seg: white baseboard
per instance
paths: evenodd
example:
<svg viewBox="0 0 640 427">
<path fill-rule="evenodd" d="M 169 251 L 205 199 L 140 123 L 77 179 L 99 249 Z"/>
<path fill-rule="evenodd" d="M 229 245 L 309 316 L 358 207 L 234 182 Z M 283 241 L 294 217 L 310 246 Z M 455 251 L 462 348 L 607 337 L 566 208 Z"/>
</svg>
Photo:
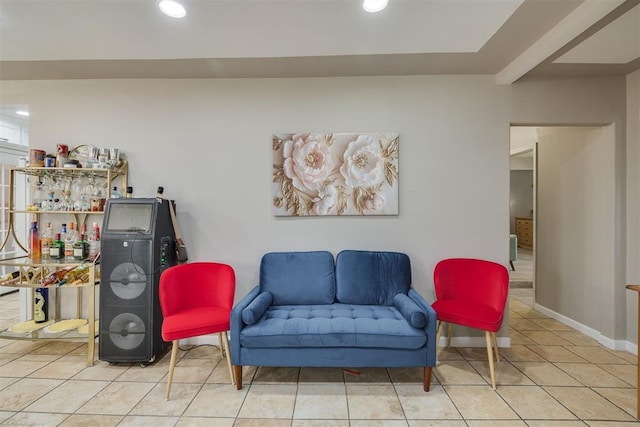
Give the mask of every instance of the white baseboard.
<svg viewBox="0 0 640 427">
<path fill-rule="evenodd" d="M 480 337 L 475 337 L 461 336 L 459 337 L 453 336 L 451 340 L 451 347 L 486 347 L 486 339 L 484 336 Z M 511 341 L 510 337 L 497 337 L 498 347 L 501 348 L 509 348 L 511 345 Z M 447 344 L 447 336 L 442 336 L 438 344 L 439 347 L 445 347 Z"/>
<path fill-rule="evenodd" d="M 535 309 L 543 314 L 577 330 L 582 333 L 594 339 L 604 346 L 611 349 L 621 351 L 627 351 L 633 354 L 638 354 L 638 345 L 626 340 L 615 340 L 603 335 L 598 331 L 574 320 L 536 303 L 534 306 Z"/>
<path fill-rule="evenodd" d="M 212 335 L 207 335 L 194 337 L 180 340 L 180 345 L 212 345 L 219 346 L 218 334 L 210 334 Z"/>
</svg>

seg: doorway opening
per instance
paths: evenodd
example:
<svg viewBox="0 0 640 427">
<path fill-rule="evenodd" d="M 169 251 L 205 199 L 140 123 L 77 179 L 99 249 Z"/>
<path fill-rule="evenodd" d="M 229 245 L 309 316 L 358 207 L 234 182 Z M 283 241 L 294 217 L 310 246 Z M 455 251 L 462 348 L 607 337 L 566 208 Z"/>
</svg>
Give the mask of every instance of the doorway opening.
<svg viewBox="0 0 640 427">
<path fill-rule="evenodd" d="M 528 127 L 512 126 L 510 130 L 510 198 L 509 202 L 510 238 L 510 287 L 512 293 L 517 293 L 520 300 L 533 307 L 535 303 L 535 283 L 534 279 L 535 265 L 535 243 L 534 239 L 535 213 L 535 178 L 536 170 L 535 151 L 537 140 L 537 127 Z"/>
</svg>

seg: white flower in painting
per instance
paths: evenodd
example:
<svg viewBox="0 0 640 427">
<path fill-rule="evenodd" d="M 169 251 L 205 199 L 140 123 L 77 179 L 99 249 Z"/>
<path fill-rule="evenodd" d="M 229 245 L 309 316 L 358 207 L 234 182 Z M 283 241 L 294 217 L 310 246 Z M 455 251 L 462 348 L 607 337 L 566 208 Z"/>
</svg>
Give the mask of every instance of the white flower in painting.
<svg viewBox="0 0 640 427">
<path fill-rule="evenodd" d="M 319 191 L 317 197 L 313 198 L 313 213 L 317 215 L 327 215 L 334 211 L 336 206 L 337 198 L 337 189 L 333 186 L 327 186 Z"/>
<path fill-rule="evenodd" d="M 382 150 L 378 141 L 373 137 L 364 135 L 360 135 L 357 139 L 349 144 L 343 156 L 344 162 L 340 168 L 340 171 L 344 178 L 347 185 L 351 187 L 370 187 L 380 184 L 384 179 L 384 163 L 382 157 Z"/>
<path fill-rule="evenodd" d="M 283 166 L 285 175 L 292 180 L 294 187 L 302 191 L 318 191 L 324 184 L 324 182 L 331 172 L 334 166 L 330 153 L 330 148 L 322 139 L 322 135 L 316 134 L 296 134 L 289 140 L 285 142 L 283 149 L 284 162 Z"/>
<path fill-rule="evenodd" d="M 386 204 L 386 199 L 382 196 L 378 194 L 372 194 L 365 200 L 364 205 L 365 211 L 369 212 L 373 212 L 380 211 Z"/>
</svg>

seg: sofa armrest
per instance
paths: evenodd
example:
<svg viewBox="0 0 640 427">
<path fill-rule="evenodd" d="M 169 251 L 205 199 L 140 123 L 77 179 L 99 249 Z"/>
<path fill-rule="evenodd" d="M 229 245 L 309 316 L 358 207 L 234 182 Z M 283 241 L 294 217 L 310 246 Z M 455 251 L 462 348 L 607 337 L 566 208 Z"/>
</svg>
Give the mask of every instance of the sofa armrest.
<svg viewBox="0 0 640 427">
<path fill-rule="evenodd" d="M 405 294 L 401 293 L 395 295 L 392 301 L 394 306 L 403 316 L 409 323 L 409 324 L 415 328 L 422 329 L 427 325 L 427 316 L 423 309 L 418 306 L 418 304 Z"/>
<path fill-rule="evenodd" d="M 257 297 L 260 292 L 259 286 L 256 286 L 234 306 L 231 312 L 230 325 L 231 357 L 233 365 L 241 365 L 239 358 L 240 356 L 240 332 L 245 326 L 242 316 L 243 310 Z"/>
<path fill-rule="evenodd" d="M 424 310 L 427 316 L 427 323 L 424 329 L 427 334 L 427 340 L 428 344 L 427 349 L 427 357 L 426 366 L 435 366 L 436 360 L 436 347 L 437 345 L 436 340 L 437 318 L 435 310 L 431 306 L 414 288 L 410 288 L 407 295 L 420 307 Z"/>
<path fill-rule="evenodd" d="M 265 313 L 267 309 L 273 302 L 273 297 L 271 293 L 266 291 L 257 295 L 246 308 L 243 309 L 242 314 L 242 319 L 246 325 L 252 325 L 256 323 Z"/>
</svg>

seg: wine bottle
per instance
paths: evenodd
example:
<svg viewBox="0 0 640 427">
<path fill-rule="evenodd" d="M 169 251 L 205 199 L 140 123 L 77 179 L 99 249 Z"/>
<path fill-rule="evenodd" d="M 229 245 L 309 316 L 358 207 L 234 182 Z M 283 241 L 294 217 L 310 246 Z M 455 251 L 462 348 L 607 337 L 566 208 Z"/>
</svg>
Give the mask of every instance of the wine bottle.
<svg viewBox="0 0 640 427">
<path fill-rule="evenodd" d="M 40 323 L 48 321 L 48 289 L 44 287 L 40 287 L 35 289 L 34 294 L 34 319 L 35 323 Z"/>
<path fill-rule="evenodd" d="M 47 286 L 59 283 L 66 274 L 71 270 L 75 268 L 75 266 L 71 266 L 71 267 L 64 268 L 56 271 L 50 274 L 42 283 L 43 286 Z"/>
</svg>

